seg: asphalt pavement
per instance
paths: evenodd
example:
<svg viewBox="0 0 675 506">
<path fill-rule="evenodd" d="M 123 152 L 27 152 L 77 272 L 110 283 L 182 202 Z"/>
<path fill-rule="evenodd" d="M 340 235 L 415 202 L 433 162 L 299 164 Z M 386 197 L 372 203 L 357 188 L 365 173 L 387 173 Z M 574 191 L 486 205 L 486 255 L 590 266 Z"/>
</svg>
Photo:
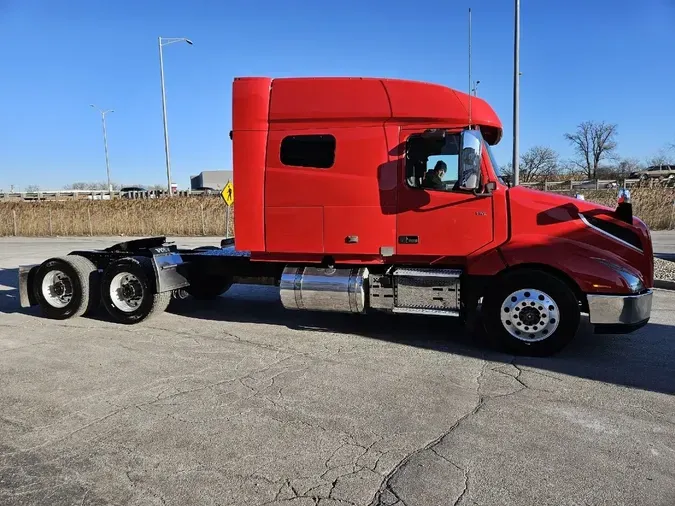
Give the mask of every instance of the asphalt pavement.
<svg viewBox="0 0 675 506">
<path fill-rule="evenodd" d="M 651 231 L 654 253 L 669 254 L 675 254 L 675 231 Z"/>
<path fill-rule="evenodd" d="M 573 343 L 558 356 L 537 359 L 498 354 L 453 322 L 442 318 L 299 313 L 283 310 L 273 287 L 237 287 L 210 304 L 184 300 L 156 319 L 133 327 L 109 323 L 103 315 L 66 321 L 43 320 L 36 309 L 22 310 L 18 304 L 17 267 L 79 248 L 105 247 L 120 239 L 9 239 L 0 239 L 0 504 L 247 505 L 623 505 L 673 506 L 675 498 L 675 292 L 656 290 L 651 324 L 628 336 L 595 336 L 584 326 Z M 184 245 L 218 244 L 219 239 L 180 240 Z"/>
</svg>

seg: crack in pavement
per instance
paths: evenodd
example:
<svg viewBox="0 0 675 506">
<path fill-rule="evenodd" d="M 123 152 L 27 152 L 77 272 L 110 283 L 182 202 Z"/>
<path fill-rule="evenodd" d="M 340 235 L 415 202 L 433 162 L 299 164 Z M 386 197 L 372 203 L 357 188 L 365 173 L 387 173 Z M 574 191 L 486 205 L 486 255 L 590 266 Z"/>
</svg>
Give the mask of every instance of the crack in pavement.
<svg viewBox="0 0 675 506">
<path fill-rule="evenodd" d="M 42 443 L 28 448 L 20 449 L 8 453 L 0 454 L 3 458 L 38 449 L 63 441 L 84 430 L 102 422 L 120 413 L 129 409 L 138 409 L 145 412 L 142 407 L 154 405 L 156 403 L 197 392 L 203 391 L 224 384 L 231 383 L 245 379 L 250 379 L 255 374 L 264 372 L 282 363 L 295 357 L 297 355 L 288 355 L 288 356 L 270 363 L 263 367 L 252 371 L 241 377 L 229 378 L 195 388 L 183 391 L 158 399 L 156 398 L 151 401 L 122 406 L 79 427 L 60 437 L 53 438 Z"/>
<path fill-rule="evenodd" d="M 463 470 L 464 475 L 464 479 L 463 490 L 453 504 L 453 506 L 458 506 L 464 497 L 467 493 L 469 489 L 469 473 L 468 469 L 464 469 L 466 470 Z"/>
<path fill-rule="evenodd" d="M 517 374 L 513 376 L 503 371 L 496 369 L 489 370 L 509 377 L 515 380 L 521 387 L 516 390 L 504 394 L 486 395 L 481 391 L 483 378 L 491 361 L 485 360 L 476 379 L 476 386 L 477 401 L 472 409 L 457 420 L 448 430 L 432 441 L 408 454 L 384 477 L 369 506 L 383 506 L 382 497 L 385 491 L 393 495 L 402 505 L 406 503 L 396 494 L 391 485 L 391 480 L 415 457 L 426 451 L 431 451 L 456 468 L 464 474 L 464 480 L 463 489 L 458 498 L 454 501 L 453 505 L 457 505 L 465 497 L 469 490 L 469 470 L 465 469 L 438 453 L 435 448 L 443 442 L 457 427 L 478 413 L 487 401 L 511 396 L 530 388 L 520 377 L 522 373 L 521 368 L 515 364 L 516 356 L 509 363 L 517 370 Z"/>
<path fill-rule="evenodd" d="M 334 504 L 343 504 L 351 506 L 359 506 L 354 502 L 342 497 L 334 497 L 334 492 L 341 480 L 347 477 L 356 475 L 364 471 L 379 474 L 366 466 L 358 464 L 359 460 L 371 450 L 377 443 L 381 442 L 384 438 L 377 439 L 366 446 L 361 444 L 351 435 L 346 435 L 346 440 L 341 441 L 324 462 L 325 471 L 319 476 L 314 475 L 310 476 L 295 477 L 294 480 L 311 479 L 317 479 L 322 482 L 312 486 L 303 492 L 292 483 L 290 478 L 281 478 L 277 480 L 265 478 L 269 483 L 279 485 L 279 488 L 273 499 L 259 504 L 261 506 L 290 502 L 300 499 L 310 499 L 316 504 L 326 501 L 330 501 Z M 357 455 L 352 456 L 350 464 L 343 464 L 331 467 L 330 462 L 340 450 L 349 446 L 363 450 Z M 263 476 L 259 473 L 255 472 L 250 476 Z M 334 476 L 328 477 L 329 473 L 334 473 L 338 471 Z M 339 472 L 342 468 L 347 472 Z"/>
<path fill-rule="evenodd" d="M 478 399 L 473 409 L 461 417 L 444 433 L 424 446 L 415 450 L 404 457 L 384 478 L 370 503 L 370 506 L 379 506 L 381 503 L 382 493 L 386 490 L 393 494 L 399 501 L 403 502 L 395 493 L 390 484 L 391 481 L 396 475 L 411 459 L 425 451 L 432 449 L 440 443 L 465 420 L 477 413 L 482 407 L 484 402 L 484 398 L 480 392 L 481 380 L 489 362 L 485 360 L 480 372 L 476 379 L 477 387 L 476 391 Z"/>
<path fill-rule="evenodd" d="M 0 350 L 0 353 L 6 353 L 17 350 L 48 344 L 53 345 L 57 343 L 54 341 L 40 341 L 38 342 L 29 344 L 16 347 L 8 348 L 7 348 Z M 19 328 L 17 327 L 12 327 L 15 328 Z"/>
</svg>

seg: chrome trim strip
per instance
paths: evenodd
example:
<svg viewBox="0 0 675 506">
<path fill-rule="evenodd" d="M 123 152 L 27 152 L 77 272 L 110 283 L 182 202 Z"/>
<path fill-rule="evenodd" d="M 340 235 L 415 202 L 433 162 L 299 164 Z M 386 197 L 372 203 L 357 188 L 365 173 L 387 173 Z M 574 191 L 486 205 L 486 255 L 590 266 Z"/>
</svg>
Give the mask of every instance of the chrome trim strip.
<svg viewBox="0 0 675 506">
<path fill-rule="evenodd" d="M 587 294 L 590 324 L 635 324 L 643 321 L 650 317 L 652 304 L 653 291 L 649 290 L 644 293 L 631 295 L 603 295 Z"/>
<path fill-rule="evenodd" d="M 393 273 L 394 276 L 423 277 L 459 278 L 463 271 L 459 269 L 438 269 L 416 268 L 397 268 Z"/>
<path fill-rule="evenodd" d="M 459 311 L 422 308 L 402 307 L 394 307 L 392 311 L 393 313 L 414 314 L 435 315 L 442 316 L 446 316 L 459 317 L 460 315 Z"/>
<path fill-rule="evenodd" d="M 582 222 L 587 226 L 592 229 L 593 229 L 614 241 L 619 243 L 631 249 L 640 253 L 645 253 L 642 249 L 638 248 L 631 244 L 591 224 L 582 213 L 579 213 L 579 217 Z"/>
</svg>

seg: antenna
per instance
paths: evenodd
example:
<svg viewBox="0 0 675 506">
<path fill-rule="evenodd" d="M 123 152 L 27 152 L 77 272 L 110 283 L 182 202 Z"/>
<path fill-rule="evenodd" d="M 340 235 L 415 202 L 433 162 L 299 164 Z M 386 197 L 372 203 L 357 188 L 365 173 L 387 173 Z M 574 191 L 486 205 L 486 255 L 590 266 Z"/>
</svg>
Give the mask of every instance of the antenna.
<svg viewBox="0 0 675 506">
<path fill-rule="evenodd" d="M 469 8 L 469 16 L 468 20 L 469 24 L 468 37 L 469 37 L 468 44 L 468 67 L 469 87 L 468 110 L 468 117 L 469 129 L 472 125 L 472 106 L 471 102 L 472 88 L 471 58 L 471 8 Z"/>
<path fill-rule="evenodd" d="M 519 117 L 519 91 L 520 59 L 520 0 L 514 0 L 514 19 L 515 23 L 514 30 L 514 55 L 513 88 L 513 151 L 512 156 L 513 178 L 513 186 L 519 185 Z"/>
</svg>

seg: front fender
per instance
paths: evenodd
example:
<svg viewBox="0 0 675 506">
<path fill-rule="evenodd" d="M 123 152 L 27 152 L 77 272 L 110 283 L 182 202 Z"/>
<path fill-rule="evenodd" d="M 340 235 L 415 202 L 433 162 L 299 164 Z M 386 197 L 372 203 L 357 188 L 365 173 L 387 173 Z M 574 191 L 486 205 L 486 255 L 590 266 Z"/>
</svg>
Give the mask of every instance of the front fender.
<svg viewBox="0 0 675 506">
<path fill-rule="evenodd" d="M 536 264 L 549 266 L 564 273 L 576 282 L 582 292 L 587 293 L 615 294 L 632 293 L 630 284 L 620 273 L 605 262 L 615 265 L 637 277 L 644 285 L 645 281 L 642 273 L 624 262 L 621 258 L 608 251 L 586 244 L 564 238 L 533 234 L 519 237 L 518 241 L 510 242 L 499 249 L 506 263 L 510 267 L 526 264 Z"/>
</svg>

